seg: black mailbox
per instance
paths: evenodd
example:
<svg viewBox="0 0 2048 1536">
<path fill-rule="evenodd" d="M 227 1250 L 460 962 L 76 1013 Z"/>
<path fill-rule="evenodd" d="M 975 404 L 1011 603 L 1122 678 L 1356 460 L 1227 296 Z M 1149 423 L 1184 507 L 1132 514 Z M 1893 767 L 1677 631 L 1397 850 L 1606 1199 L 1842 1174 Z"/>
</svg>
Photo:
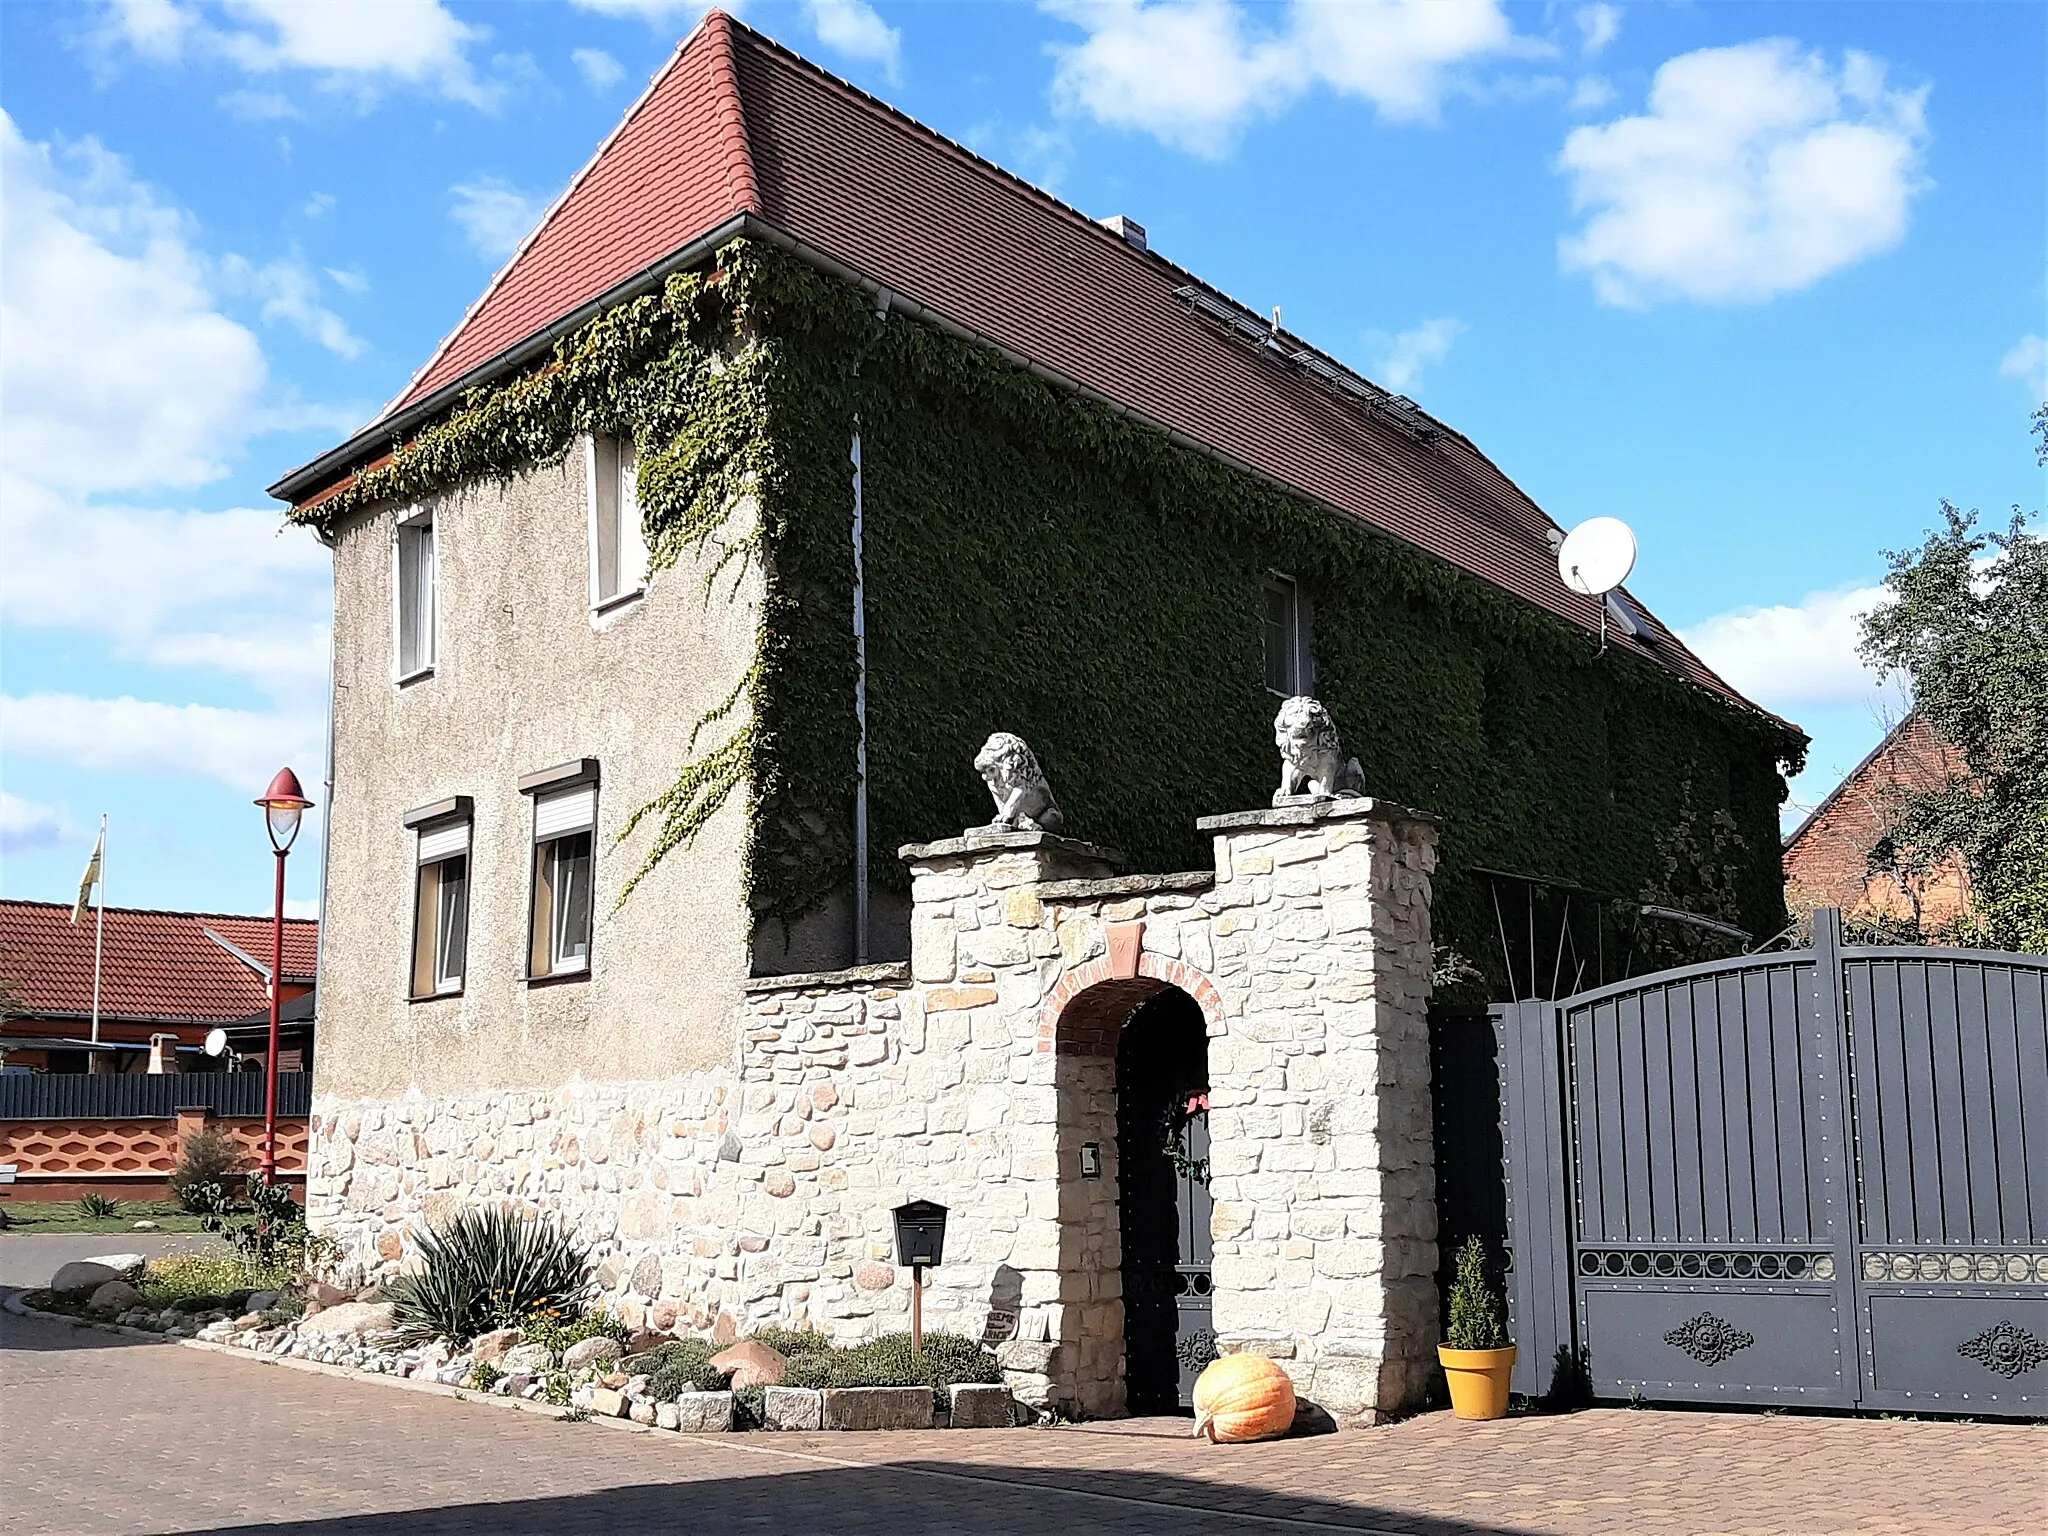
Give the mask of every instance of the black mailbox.
<svg viewBox="0 0 2048 1536">
<path fill-rule="evenodd" d="M 942 1258 L 947 1208 L 927 1200 L 916 1200 L 894 1209 L 898 1262 L 916 1269 L 940 1265 Z"/>
</svg>

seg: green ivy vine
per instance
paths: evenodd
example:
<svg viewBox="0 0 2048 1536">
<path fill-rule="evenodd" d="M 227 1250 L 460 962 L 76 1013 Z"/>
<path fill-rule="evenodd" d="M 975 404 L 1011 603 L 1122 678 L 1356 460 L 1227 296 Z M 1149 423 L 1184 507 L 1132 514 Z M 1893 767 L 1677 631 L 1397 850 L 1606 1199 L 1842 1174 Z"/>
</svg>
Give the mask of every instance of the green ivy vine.
<svg viewBox="0 0 2048 1536">
<path fill-rule="evenodd" d="M 1598 655 L 1585 634 L 1464 571 L 1344 516 L 1244 475 L 938 329 L 896 316 L 877 327 L 870 296 L 773 249 L 734 241 L 710 266 L 618 306 L 563 340 L 545 365 L 479 391 L 338 495 L 297 515 L 314 522 L 559 460 L 580 432 L 631 433 L 637 446 L 648 544 L 658 568 L 715 547 L 711 579 L 735 560 L 758 565 L 764 596 L 753 664 L 697 729 L 727 726 L 630 825 L 657 824 L 635 882 L 747 786 L 747 896 L 757 915 L 797 923 L 850 881 L 855 750 L 850 437 L 857 418 L 863 439 L 869 692 L 870 880 L 884 890 L 908 886 L 894 849 L 986 820 L 985 791 L 967 765 L 990 729 L 1012 729 L 1032 742 L 1078 835 L 1125 848 L 1140 869 L 1203 867 L 1196 814 L 1263 803 L 1270 792 L 1272 699 L 1262 687 L 1260 604 L 1268 571 L 1290 573 L 1313 602 L 1318 685 L 1374 791 L 1445 815 L 1435 906 L 1437 938 L 1484 956 L 1492 919 L 1472 867 L 1520 870 L 1616 891 L 1694 884 L 1667 861 L 1697 844 L 1720 908 L 1757 934 L 1783 925 L 1776 811 L 1805 746 L 1798 733 L 1625 653 Z"/>
</svg>

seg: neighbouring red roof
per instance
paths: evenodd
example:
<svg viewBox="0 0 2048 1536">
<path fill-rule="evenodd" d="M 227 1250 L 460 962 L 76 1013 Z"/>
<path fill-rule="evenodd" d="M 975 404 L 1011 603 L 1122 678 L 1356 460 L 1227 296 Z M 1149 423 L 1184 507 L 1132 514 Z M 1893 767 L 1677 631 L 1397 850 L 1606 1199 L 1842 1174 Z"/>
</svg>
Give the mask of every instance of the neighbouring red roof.
<svg viewBox="0 0 2048 1536">
<path fill-rule="evenodd" d="M 269 1006 L 262 977 L 204 935 L 209 928 L 266 966 L 271 962 L 272 920 L 267 917 L 110 908 L 106 910 L 100 993 L 102 1018 L 216 1023 L 237 1020 Z M 0 972 L 35 1016 L 89 1016 L 92 1008 L 96 911 L 89 909 L 74 927 L 68 904 L 0 900 Z M 285 921 L 283 974 L 287 984 L 314 980 L 318 923 L 308 920 Z"/>
<path fill-rule="evenodd" d="M 1397 536 L 1589 630 L 1600 627 L 1601 605 L 1562 586 L 1549 542 L 1553 521 L 1473 446 L 1451 431 L 1426 441 L 1265 348 L 1194 312 L 1179 291 L 1206 284 L 717 11 L 700 24 L 498 277 L 397 400 L 345 449 L 285 478 L 276 489 L 303 506 L 386 447 L 402 416 L 460 382 L 474 383 L 495 360 L 737 218 L 852 272 L 917 307 L 1185 439 Z M 1648 645 L 1621 635 L 1615 641 L 1734 701 L 1741 697 L 1647 614 Z M 1307 345 L 1283 331 L 1275 338 L 1291 353 Z"/>
</svg>

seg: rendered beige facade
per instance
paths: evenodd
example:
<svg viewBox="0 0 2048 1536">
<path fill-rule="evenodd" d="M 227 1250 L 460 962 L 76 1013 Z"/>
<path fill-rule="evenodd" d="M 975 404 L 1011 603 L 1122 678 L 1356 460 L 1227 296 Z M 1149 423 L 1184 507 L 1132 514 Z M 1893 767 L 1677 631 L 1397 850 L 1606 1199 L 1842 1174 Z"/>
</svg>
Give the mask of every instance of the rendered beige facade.
<svg viewBox="0 0 2048 1536">
<path fill-rule="evenodd" d="M 707 596 L 705 570 L 685 562 L 655 575 L 642 598 L 593 615 L 589 594 L 588 441 L 558 465 L 353 519 L 335 531 L 334 778 L 329 853 L 318 1092 L 357 1100 L 554 1085 L 575 1074 L 593 1080 L 646 1080 L 732 1062 L 733 1015 L 748 968 L 749 922 L 739 882 L 745 803 L 736 795 L 690 847 L 663 860 L 622 907 L 617 896 L 643 857 L 651 825 L 616 845 L 628 817 L 675 781 L 696 719 L 722 701 L 753 660 L 759 576 L 734 563 Z M 529 983 L 524 975 L 532 876 L 533 802 L 517 790 L 521 776 L 582 757 L 598 760 L 593 961 L 586 978 Z M 474 801 L 466 971 L 459 995 L 409 1001 L 416 843 L 407 813 L 457 795 Z M 435 658 L 430 676 L 396 680 L 393 551 L 396 524 L 426 514 L 433 520 L 436 564 Z"/>
</svg>

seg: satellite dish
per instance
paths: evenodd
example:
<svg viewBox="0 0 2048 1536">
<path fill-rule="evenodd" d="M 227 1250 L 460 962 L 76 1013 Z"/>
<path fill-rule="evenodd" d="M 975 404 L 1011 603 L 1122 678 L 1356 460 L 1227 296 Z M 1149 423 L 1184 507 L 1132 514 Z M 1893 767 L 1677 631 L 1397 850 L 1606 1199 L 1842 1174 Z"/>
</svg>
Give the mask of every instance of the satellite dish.
<svg viewBox="0 0 2048 1536">
<path fill-rule="evenodd" d="M 1614 517 L 1595 517 L 1573 529 L 1558 548 L 1558 568 L 1561 581 L 1571 590 L 1592 597 L 1601 597 L 1620 585 L 1632 571 L 1637 551 L 1635 536 L 1625 523 Z"/>
<path fill-rule="evenodd" d="M 209 1031 L 204 1043 L 205 1052 L 210 1056 L 219 1057 L 228 1050 L 228 1037 L 224 1029 L 218 1027 Z"/>
</svg>

